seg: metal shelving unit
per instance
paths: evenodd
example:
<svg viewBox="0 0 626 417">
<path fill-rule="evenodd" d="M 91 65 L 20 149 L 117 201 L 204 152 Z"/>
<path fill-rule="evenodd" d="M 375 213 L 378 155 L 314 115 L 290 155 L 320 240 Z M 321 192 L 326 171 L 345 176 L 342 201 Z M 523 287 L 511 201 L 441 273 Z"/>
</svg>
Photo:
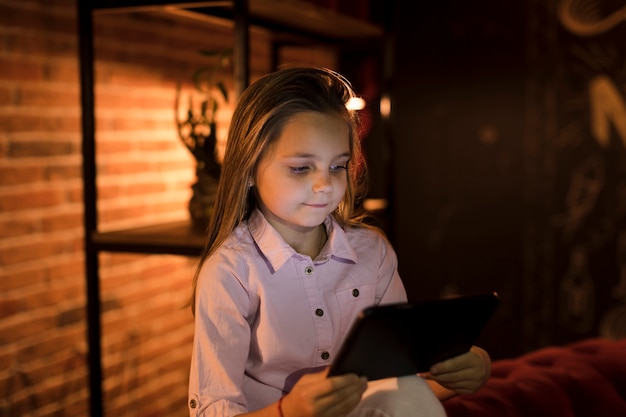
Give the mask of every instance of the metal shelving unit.
<svg viewBox="0 0 626 417">
<path fill-rule="evenodd" d="M 249 72 L 249 30 L 251 26 L 260 26 L 274 32 L 275 48 L 285 45 L 302 44 L 326 44 L 332 47 L 363 44 L 375 40 L 382 41 L 383 29 L 376 25 L 331 11 L 300 0 L 168 1 L 164 0 L 80 0 L 77 2 L 81 99 L 82 113 L 82 148 L 84 191 L 84 240 L 87 298 L 89 366 L 90 412 L 92 417 L 104 416 L 102 385 L 100 291 L 98 253 L 103 251 L 200 256 L 204 243 L 204 236 L 194 233 L 189 222 L 178 222 L 117 231 L 100 232 L 98 228 L 95 139 L 94 72 L 93 17 L 105 13 L 159 12 L 202 21 L 218 21 L 233 28 L 235 43 L 234 67 L 235 93 L 239 95 L 248 84 Z"/>
</svg>

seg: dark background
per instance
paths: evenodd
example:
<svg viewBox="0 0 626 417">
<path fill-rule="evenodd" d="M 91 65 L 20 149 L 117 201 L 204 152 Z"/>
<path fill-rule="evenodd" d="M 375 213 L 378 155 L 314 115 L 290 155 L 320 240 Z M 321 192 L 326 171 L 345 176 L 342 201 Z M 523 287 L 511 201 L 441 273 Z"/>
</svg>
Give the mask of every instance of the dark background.
<svg viewBox="0 0 626 417">
<path fill-rule="evenodd" d="M 388 93 L 392 98 L 391 121 L 372 116 L 375 122 L 365 144 L 372 170 L 371 197 L 388 197 L 390 204 L 384 217 L 387 230 L 398 254 L 400 271 L 412 301 L 452 294 L 498 291 L 503 299 L 499 310 L 479 341 L 497 358 L 513 356 L 548 344 L 561 344 L 587 337 L 622 336 L 626 327 L 625 294 L 626 248 L 626 205 L 626 133 L 615 128 L 626 119 L 626 111 L 615 105 L 613 114 L 604 114 L 610 126 L 610 141 L 602 145 L 592 132 L 591 109 L 607 102 L 606 95 L 590 99 L 593 81 L 605 76 L 623 104 L 625 94 L 626 22 L 594 36 L 580 36 L 567 30 L 558 19 L 559 0 L 513 2 L 448 0 L 433 2 L 393 2 L 392 6 L 373 3 L 372 12 L 388 26 L 391 55 L 380 54 L 381 94 Z M 597 3 L 600 17 L 625 6 L 622 2 Z"/>
</svg>

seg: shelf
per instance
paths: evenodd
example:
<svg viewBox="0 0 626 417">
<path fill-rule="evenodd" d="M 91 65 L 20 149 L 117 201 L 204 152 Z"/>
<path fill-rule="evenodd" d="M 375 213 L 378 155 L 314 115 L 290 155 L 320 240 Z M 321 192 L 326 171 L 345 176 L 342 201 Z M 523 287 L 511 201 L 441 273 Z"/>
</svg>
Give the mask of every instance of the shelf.
<svg viewBox="0 0 626 417">
<path fill-rule="evenodd" d="M 150 254 L 168 254 L 200 257 L 206 241 L 205 235 L 194 229 L 189 221 L 180 221 L 171 223 L 155 225 L 116 231 L 92 233 L 92 240 L 96 249 L 100 251 L 141 253 Z"/>
<path fill-rule="evenodd" d="M 248 0 L 248 14 L 249 24 L 285 34 L 298 35 L 313 38 L 317 41 L 334 42 L 341 41 L 346 42 L 372 40 L 383 36 L 383 29 L 378 25 L 324 8 L 302 0 Z M 234 14 L 234 1 L 208 1 L 186 2 L 177 4 L 166 0 L 141 1 L 103 0 L 97 0 L 92 2 L 91 8 L 99 13 L 142 12 L 162 12 L 181 16 L 192 19 L 216 21 L 216 18 L 222 25 L 233 26 Z"/>
</svg>

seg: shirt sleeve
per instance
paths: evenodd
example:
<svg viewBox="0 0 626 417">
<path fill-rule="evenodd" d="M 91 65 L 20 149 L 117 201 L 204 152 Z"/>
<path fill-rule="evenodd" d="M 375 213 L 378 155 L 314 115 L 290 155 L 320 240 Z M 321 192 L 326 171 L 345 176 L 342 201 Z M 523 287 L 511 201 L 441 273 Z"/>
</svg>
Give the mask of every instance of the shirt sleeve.
<svg viewBox="0 0 626 417">
<path fill-rule="evenodd" d="M 377 289 L 377 297 L 379 305 L 403 302 L 407 301 L 406 291 L 398 272 L 398 267 L 397 256 L 392 246 L 385 237 L 381 237 L 381 246 L 382 254 L 379 272 L 379 279 Z"/>
<path fill-rule="evenodd" d="M 188 408 L 191 417 L 228 417 L 247 412 L 247 405 L 242 390 L 246 363 L 249 352 L 250 339 L 249 310 L 250 301 L 249 296 L 232 262 L 218 253 L 207 259 L 202 267 L 198 279 L 195 314 L 195 326 L 190 373 Z"/>
</svg>

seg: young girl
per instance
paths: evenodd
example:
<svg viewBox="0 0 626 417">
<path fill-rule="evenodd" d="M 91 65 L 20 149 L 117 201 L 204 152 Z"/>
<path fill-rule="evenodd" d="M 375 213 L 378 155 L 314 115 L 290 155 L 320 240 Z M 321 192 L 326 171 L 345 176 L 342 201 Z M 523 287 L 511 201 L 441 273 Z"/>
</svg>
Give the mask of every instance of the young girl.
<svg viewBox="0 0 626 417">
<path fill-rule="evenodd" d="M 353 93 L 347 80 L 327 69 L 297 68 L 281 70 L 263 77 L 244 91 L 233 114 L 214 211 L 208 229 L 208 242 L 194 278 L 192 304 L 196 322 L 191 366 L 188 405 L 191 416 L 325 417 L 354 416 L 445 416 L 440 400 L 456 393 L 474 392 L 484 383 L 490 372 L 490 358 L 484 350 L 475 347 L 465 354 L 437 364 L 426 374 L 369 382 L 353 374 L 327 378 L 326 370 L 358 312 L 369 305 L 407 301 L 405 291 L 397 271 L 396 253 L 381 233 L 361 223 L 353 208 L 366 172 L 358 138 L 356 115 L 345 107 Z"/>
</svg>

